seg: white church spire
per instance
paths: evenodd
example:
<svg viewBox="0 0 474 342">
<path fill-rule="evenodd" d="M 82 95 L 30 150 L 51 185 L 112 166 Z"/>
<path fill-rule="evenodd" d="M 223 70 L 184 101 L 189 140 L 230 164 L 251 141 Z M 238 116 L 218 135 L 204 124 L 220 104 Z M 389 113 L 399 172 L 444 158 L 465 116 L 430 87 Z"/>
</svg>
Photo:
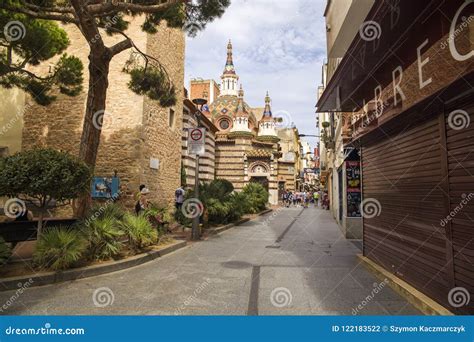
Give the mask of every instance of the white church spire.
<svg viewBox="0 0 474 342">
<path fill-rule="evenodd" d="M 238 96 L 239 89 L 238 88 L 238 82 L 239 78 L 235 71 L 235 68 L 233 62 L 233 48 L 230 39 L 227 48 L 227 59 L 224 71 L 221 77 L 222 82 L 221 85 L 221 95 L 225 95 Z"/>
</svg>

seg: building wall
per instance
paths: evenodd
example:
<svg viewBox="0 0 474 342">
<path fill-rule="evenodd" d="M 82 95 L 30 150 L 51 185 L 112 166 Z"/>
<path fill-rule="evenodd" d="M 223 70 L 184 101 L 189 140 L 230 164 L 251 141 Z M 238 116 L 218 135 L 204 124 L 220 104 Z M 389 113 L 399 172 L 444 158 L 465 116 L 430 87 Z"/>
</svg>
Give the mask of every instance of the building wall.
<svg viewBox="0 0 474 342">
<path fill-rule="evenodd" d="M 196 159 L 194 155 L 190 155 L 187 153 L 188 133 L 188 129 L 198 127 L 195 116 L 190 114 L 190 110 L 186 107 L 185 108 L 183 118 L 182 154 L 182 165 L 184 168 L 186 176 L 186 187 L 192 187 L 195 185 L 195 181 Z M 200 157 L 199 178 L 201 182 L 209 182 L 215 179 L 215 127 L 212 127 L 204 121 L 201 121 L 201 126 L 206 128 L 205 155 Z"/>
<path fill-rule="evenodd" d="M 278 178 L 281 183 L 281 181 L 285 182 L 285 190 L 294 191 L 296 191 L 296 183 L 295 166 L 294 162 L 290 162 L 280 161 L 278 163 Z"/>
<path fill-rule="evenodd" d="M 183 85 L 184 81 L 184 35 L 180 30 L 167 28 L 163 23 L 155 35 L 148 35 L 141 31 L 142 18 L 136 17 L 131 23 L 127 33 L 139 48 L 158 58 L 167 70 L 177 90 L 177 104 L 174 108 L 175 118 L 173 126 L 169 126 L 169 109 L 160 107 L 157 102 L 132 93 L 127 86 L 130 76 L 122 72 L 123 66 L 130 57 L 130 49 L 114 57 L 110 68 L 108 93 L 100 146 L 97 159 L 95 174 L 99 176 L 112 176 L 116 170 L 121 182 L 122 200 L 132 207 L 139 184 L 145 184 L 151 191 L 150 199 L 160 205 L 172 204 L 174 193 L 180 182 L 179 172 L 181 160 L 181 146 L 177 142 L 181 141 Z M 46 107 L 40 106 L 28 99 L 24 119 L 22 148 L 27 149 L 39 146 L 48 146 L 78 155 L 84 115 L 88 77 L 87 66 L 88 44 L 77 29 L 70 25 L 64 27 L 72 43 L 66 52 L 81 58 L 85 66 L 84 79 L 84 91 L 76 97 L 69 97 L 59 94 L 57 101 Z M 109 37 L 104 34 L 104 41 L 110 46 L 124 37 Z M 160 162 L 160 170 L 150 169 L 150 158 L 157 158 Z M 44 69 L 49 67 L 43 64 L 35 69 Z"/>
<path fill-rule="evenodd" d="M 2 104 L 0 107 L 0 155 L 11 155 L 21 150 L 21 134 L 23 127 L 23 118 L 25 95 L 23 92 L 17 89 L 6 89 L 0 88 L 0 97 L 2 100 Z"/>
<path fill-rule="evenodd" d="M 251 149 L 251 139 L 240 139 L 230 140 L 225 139 L 223 140 L 217 139 L 216 144 L 216 160 L 215 164 L 216 168 L 216 179 L 226 179 L 232 182 L 236 190 L 238 191 L 242 190 L 245 185 L 245 172 L 244 168 L 245 158 L 245 153 Z"/>
<path fill-rule="evenodd" d="M 192 100 L 198 98 L 203 98 L 206 92 L 207 94 L 207 99 L 210 104 L 214 102 L 216 98 L 220 95 L 220 89 L 218 84 L 213 80 L 192 79 L 190 83 L 190 99 Z"/>
<path fill-rule="evenodd" d="M 325 13 L 327 32 L 327 44 L 328 58 L 338 58 L 343 57 L 355 36 L 358 34 L 360 25 L 365 19 L 375 0 L 328 0 L 328 5 Z"/>
</svg>

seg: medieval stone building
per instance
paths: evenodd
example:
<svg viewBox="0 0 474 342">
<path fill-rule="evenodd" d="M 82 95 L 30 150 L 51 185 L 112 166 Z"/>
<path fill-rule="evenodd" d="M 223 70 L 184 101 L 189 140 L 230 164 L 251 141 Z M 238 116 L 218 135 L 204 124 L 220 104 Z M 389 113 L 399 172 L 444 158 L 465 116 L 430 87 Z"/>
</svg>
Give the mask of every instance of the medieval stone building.
<svg viewBox="0 0 474 342">
<path fill-rule="evenodd" d="M 165 206 L 173 204 L 175 189 L 180 185 L 181 145 L 184 90 L 184 57 L 185 39 L 182 30 L 169 28 L 163 23 L 153 35 L 143 32 L 141 26 L 143 18 L 137 17 L 132 20 L 126 33 L 142 51 L 157 58 L 167 71 L 177 91 L 177 104 L 170 108 L 161 107 L 158 102 L 132 92 L 127 86 L 130 76 L 122 71 L 133 52 L 129 49 L 114 57 L 109 75 L 109 84 L 105 114 L 99 118 L 102 131 L 95 176 L 110 177 L 116 174 L 120 181 L 121 201 L 127 205 L 132 206 L 140 184 L 145 184 L 150 190 L 150 200 L 159 205 Z M 16 121 L 18 135 L 6 141 L 0 141 L 12 153 L 17 151 L 37 147 L 51 147 L 78 155 L 88 87 L 88 75 L 86 70 L 84 77 L 84 91 L 75 97 L 69 97 L 59 94 L 55 102 L 46 107 L 38 105 L 27 95 L 23 102 L 16 100 L 17 112 L 23 113 L 22 120 Z M 89 49 L 88 44 L 77 28 L 69 25 L 63 27 L 67 32 L 71 43 L 66 52 L 81 59 L 87 71 Z M 115 44 L 121 37 L 103 36 L 107 46 Z M 34 69 L 40 73 L 47 71 L 48 65 L 42 64 Z"/>
<path fill-rule="evenodd" d="M 227 59 L 224 71 L 222 75 L 220 89 L 215 89 L 215 81 L 192 80 L 191 85 L 191 99 L 203 97 L 209 99 L 209 105 L 203 107 L 203 114 L 212 121 L 217 128 L 215 143 L 215 177 L 230 180 L 238 192 L 251 182 L 258 182 L 268 189 L 270 196 L 270 204 L 278 203 L 279 192 L 289 187 L 293 190 L 295 175 L 294 160 L 283 160 L 279 140 L 278 131 L 287 127 L 279 128 L 272 113 L 271 104 L 271 99 L 268 93 L 265 98 L 264 108 L 258 109 L 250 107 L 245 101 L 245 94 L 234 66 L 232 45 L 229 41 L 227 48 Z"/>
</svg>

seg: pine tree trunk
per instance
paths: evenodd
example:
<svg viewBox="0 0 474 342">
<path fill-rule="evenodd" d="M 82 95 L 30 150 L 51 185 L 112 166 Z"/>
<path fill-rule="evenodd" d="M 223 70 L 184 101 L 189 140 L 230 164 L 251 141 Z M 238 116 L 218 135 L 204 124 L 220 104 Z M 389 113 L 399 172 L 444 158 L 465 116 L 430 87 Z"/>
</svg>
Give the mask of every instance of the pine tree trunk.
<svg viewBox="0 0 474 342">
<path fill-rule="evenodd" d="M 89 57 L 89 85 L 86 110 L 85 115 L 79 153 L 79 158 L 87 164 L 93 171 L 96 163 L 97 155 L 100 143 L 102 116 L 107 115 L 105 111 L 109 69 L 111 57 L 110 51 L 107 48 L 104 52 L 97 56 L 92 51 Z M 75 209 L 75 217 L 84 217 L 91 205 L 90 188 L 86 193 L 77 200 L 77 205 Z"/>
</svg>

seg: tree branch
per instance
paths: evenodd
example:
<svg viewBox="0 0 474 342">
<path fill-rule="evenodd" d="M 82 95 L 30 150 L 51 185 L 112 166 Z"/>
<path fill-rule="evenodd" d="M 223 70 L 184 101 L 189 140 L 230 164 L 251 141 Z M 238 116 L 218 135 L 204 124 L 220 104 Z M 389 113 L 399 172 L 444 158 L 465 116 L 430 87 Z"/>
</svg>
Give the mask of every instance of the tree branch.
<svg viewBox="0 0 474 342">
<path fill-rule="evenodd" d="M 70 0 L 71 3 L 75 11 L 75 14 L 78 19 L 78 26 L 86 39 L 90 45 L 95 47 L 99 53 L 103 53 L 105 49 L 104 43 L 97 26 L 95 19 L 88 10 L 86 6 L 83 5 L 81 0 Z"/>
<path fill-rule="evenodd" d="M 5 3 L 0 3 L 0 9 L 4 9 L 4 10 L 16 13 L 24 14 L 32 18 L 37 19 L 54 20 L 63 22 L 70 23 L 78 24 L 78 21 L 71 15 L 54 13 L 54 12 L 47 13 L 43 13 L 37 12 L 28 8 L 13 6 L 11 6 Z"/>
<path fill-rule="evenodd" d="M 130 3 L 120 2 L 116 3 L 112 2 L 109 2 L 101 4 L 93 4 L 87 6 L 89 12 L 94 15 L 102 15 L 103 13 L 110 12 L 114 13 L 126 11 L 148 13 L 153 13 L 160 12 L 171 7 L 176 4 L 180 3 L 184 3 L 188 0 L 168 0 L 167 2 L 154 5 L 143 5 Z M 159 0 L 156 2 L 160 2 Z"/>
<path fill-rule="evenodd" d="M 109 48 L 112 54 L 112 56 L 114 56 L 120 53 L 125 50 L 132 48 L 134 45 L 131 40 L 132 39 L 127 38 Z"/>
</svg>

